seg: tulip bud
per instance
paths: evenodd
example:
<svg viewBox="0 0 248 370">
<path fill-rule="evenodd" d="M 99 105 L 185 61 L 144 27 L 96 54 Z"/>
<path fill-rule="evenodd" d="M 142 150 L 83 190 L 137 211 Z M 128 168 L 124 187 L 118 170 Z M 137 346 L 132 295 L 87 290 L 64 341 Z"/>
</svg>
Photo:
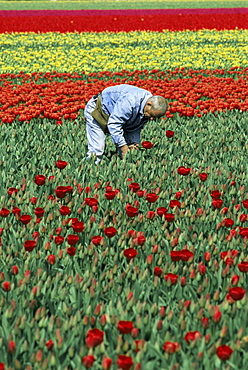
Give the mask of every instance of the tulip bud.
<svg viewBox="0 0 248 370">
<path fill-rule="evenodd" d="M 158 331 L 161 330 L 162 330 L 163 326 L 163 322 L 164 321 L 160 320 L 157 322 L 157 326 L 156 327 Z"/>
<path fill-rule="evenodd" d="M 220 322 L 220 321 L 222 317 L 222 313 L 219 311 L 218 307 L 219 306 L 215 307 L 213 316 L 212 317 L 213 321 L 216 323 Z"/>
<path fill-rule="evenodd" d="M 105 326 L 107 321 L 107 317 L 106 314 L 103 314 L 100 318 L 100 320 L 99 321 L 101 326 L 104 327 Z"/>
<path fill-rule="evenodd" d="M 205 343 L 208 344 L 210 342 L 211 338 L 210 334 L 206 334 L 204 340 L 205 338 Z"/>
<path fill-rule="evenodd" d="M 228 332 L 228 327 L 224 325 L 221 330 L 219 335 L 220 337 L 221 338 L 227 337 L 226 336 Z"/>
<path fill-rule="evenodd" d="M 184 277 L 181 277 L 180 281 L 180 285 L 183 287 L 186 286 L 187 282 L 186 277 L 182 276 Z"/>
<path fill-rule="evenodd" d="M 35 359 L 37 362 L 41 362 L 43 357 L 43 353 L 41 349 L 39 349 L 36 354 Z"/>
<path fill-rule="evenodd" d="M 8 347 L 8 353 L 13 354 L 15 353 L 16 349 L 16 345 L 14 341 L 12 339 L 10 342 L 9 340 Z"/>
<path fill-rule="evenodd" d="M 103 360 L 102 361 L 102 369 L 105 370 L 109 370 L 111 366 L 112 362 L 112 359 L 110 358 L 108 358 L 104 356 Z"/>
<path fill-rule="evenodd" d="M 153 259 L 153 255 L 149 255 L 146 260 L 147 264 L 151 265 L 150 264 L 152 263 Z"/>
<path fill-rule="evenodd" d="M 196 270 L 194 269 L 192 269 L 189 276 L 190 278 L 190 279 L 194 280 L 196 277 Z"/>
<path fill-rule="evenodd" d="M 133 328 L 131 332 L 131 334 L 133 338 L 137 338 L 139 334 L 139 329 L 137 328 Z"/>
</svg>

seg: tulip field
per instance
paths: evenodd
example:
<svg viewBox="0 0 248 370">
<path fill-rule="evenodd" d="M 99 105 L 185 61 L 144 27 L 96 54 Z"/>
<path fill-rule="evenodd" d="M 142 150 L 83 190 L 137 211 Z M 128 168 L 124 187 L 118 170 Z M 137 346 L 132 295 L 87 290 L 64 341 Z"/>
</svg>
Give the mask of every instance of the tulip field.
<svg viewBox="0 0 248 370">
<path fill-rule="evenodd" d="M 243 370 L 248 368 L 248 186 L 248 12 L 247 2 L 238 0 L 216 1 L 113 1 L 25 1 L 0 1 L 0 287 L 0 370 L 108 370 Z M 94 157 L 86 161 L 87 143 L 84 110 L 89 99 L 107 87 L 118 84 L 130 84 L 149 90 L 154 95 L 163 95 L 168 101 L 168 109 L 164 117 L 147 123 L 141 134 L 141 145 L 121 159 L 111 139 L 107 135 L 105 154 L 100 164 L 96 165 Z"/>
</svg>

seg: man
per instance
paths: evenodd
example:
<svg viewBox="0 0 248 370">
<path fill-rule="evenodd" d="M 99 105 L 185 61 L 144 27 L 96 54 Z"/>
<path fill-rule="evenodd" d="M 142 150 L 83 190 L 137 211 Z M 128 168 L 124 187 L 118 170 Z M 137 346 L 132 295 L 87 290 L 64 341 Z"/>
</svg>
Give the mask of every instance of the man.
<svg viewBox="0 0 248 370">
<path fill-rule="evenodd" d="M 96 163 L 100 162 L 104 153 L 106 134 L 110 134 L 113 142 L 123 157 L 130 149 L 137 148 L 140 142 L 140 132 L 147 121 L 162 117 L 166 112 L 168 105 L 166 99 L 161 96 L 154 96 L 147 90 L 132 85 L 124 84 L 120 85 L 112 86 L 104 89 L 101 93 L 94 96 L 90 99 L 86 106 L 84 114 L 86 121 L 86 125 L 88 144 L 88 149 L 87 156 L 96 155 Z"/>
</svg>

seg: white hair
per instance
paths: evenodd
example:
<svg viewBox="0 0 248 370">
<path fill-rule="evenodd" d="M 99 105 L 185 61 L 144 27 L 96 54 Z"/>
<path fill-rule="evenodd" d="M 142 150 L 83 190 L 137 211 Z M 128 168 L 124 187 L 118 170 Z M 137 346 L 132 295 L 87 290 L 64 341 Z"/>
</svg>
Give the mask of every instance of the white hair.
<svg viewBox="0 0 248 370">
<path fill-rule="evenodd" d="M 159 111 L 161 112 L 161 116 L 164 115 L 168 108 L 168 104 L 167 100 L 164 97 L 157 95 L 149 98 L 148 100 L 151 104 L 151 110 L 155 111 Z"/>
</svg>

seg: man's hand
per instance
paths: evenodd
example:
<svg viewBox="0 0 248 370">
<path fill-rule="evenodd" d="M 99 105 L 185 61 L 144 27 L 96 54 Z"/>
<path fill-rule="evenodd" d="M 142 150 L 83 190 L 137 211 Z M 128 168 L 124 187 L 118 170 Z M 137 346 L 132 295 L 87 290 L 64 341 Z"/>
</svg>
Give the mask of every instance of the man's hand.
<svg viewBox="0 0 248 370">
<path fill-rule="evenodd" d="M 123 157 L 128 151 L 128 145 L 123 145 L 125 146 L 120 147 L 120 149 L 122 153 Z"/>
<path fill-rule="evenodd" d="M 140 144 L 134 143 L 130 145 L 129 146 L 128 148 L 132 150 L 135 149 L 133 150 L 137 150 L 139 145 Z"/>
<path fill-rule="evenodd" d="M 122 153 L 122 157 L 124 157 L 129 150 L 137 150 L 139 145 L 140 144 L 134 143 L 132 144 L 128 146 L 129 145 L 125 145 L 121 147 L 120 148 L 120 149 Z"/>
</svg>

